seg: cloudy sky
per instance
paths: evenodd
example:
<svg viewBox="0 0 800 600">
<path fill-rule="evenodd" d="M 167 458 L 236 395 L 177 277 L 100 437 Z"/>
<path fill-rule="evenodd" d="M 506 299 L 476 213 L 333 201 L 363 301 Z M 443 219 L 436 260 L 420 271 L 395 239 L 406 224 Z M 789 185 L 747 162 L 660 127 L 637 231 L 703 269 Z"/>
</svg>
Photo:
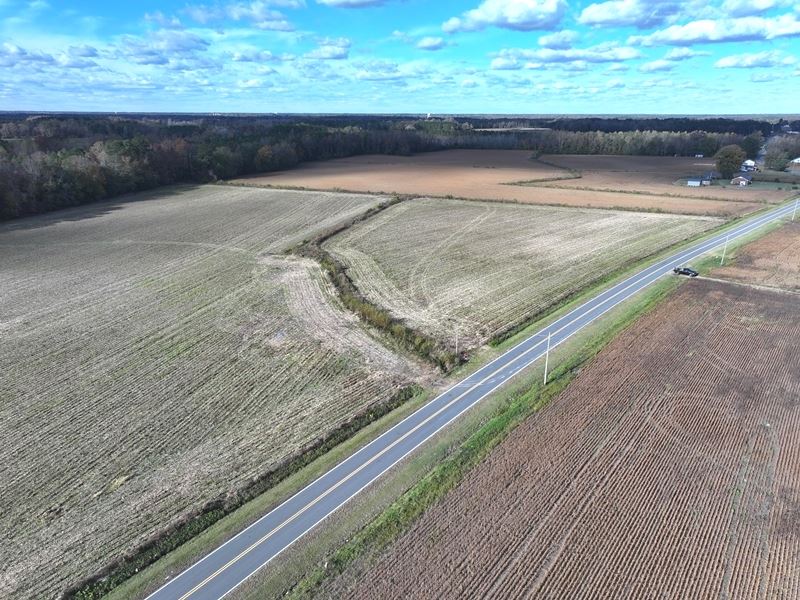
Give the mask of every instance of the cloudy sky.
<svg viewBox="0 0 800 600">
<path fill-rule="evenodd" d="M 0 110 L 198 111 L 235 112 L 566 113 L 800 113 L 800 1 L 779 0 L 625 0 L 569 2 L 562 0 L 277 0 L 236 1 L 144 0 L 137 2 L 30 0 L 0 0 Z"/>
</svg>

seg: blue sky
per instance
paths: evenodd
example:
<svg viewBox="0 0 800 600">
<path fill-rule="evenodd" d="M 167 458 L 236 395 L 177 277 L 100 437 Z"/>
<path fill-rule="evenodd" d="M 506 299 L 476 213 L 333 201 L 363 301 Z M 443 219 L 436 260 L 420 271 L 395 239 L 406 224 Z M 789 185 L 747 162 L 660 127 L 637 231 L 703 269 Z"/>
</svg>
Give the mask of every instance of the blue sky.
<svg viewBox="0 0 800 600">
<path fill-rule="evenodd" d="M 800 112 L 800 3 L 783 0 L 625 0 L 570 2 L 562 0 L 294 0 L 93 2 L 42 0 L 0 0 L 0 110 L 49 110 L 235 112 L 565 113 L 775 114 Z"/>
</svg>

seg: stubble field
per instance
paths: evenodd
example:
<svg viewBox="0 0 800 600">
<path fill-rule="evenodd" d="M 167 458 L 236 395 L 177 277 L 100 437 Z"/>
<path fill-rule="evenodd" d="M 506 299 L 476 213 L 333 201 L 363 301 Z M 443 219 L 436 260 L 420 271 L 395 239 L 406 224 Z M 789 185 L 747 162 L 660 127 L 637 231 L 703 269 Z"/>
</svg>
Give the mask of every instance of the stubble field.
<svg viewBox="0 0 800 600">
<path fill-rule="evenodd" d="M 304 164 L 293 170 L 263 174 L 232 181 L 246 185 L 335 190 L 513 201 L 522 203 L 653 211 L 726 217 L 743 215 L 762 207 L 764 203 L 783 199 L 787 194 L 774 190 L 703 188 L 699 190 L 672 184 L 674 180 L 708 171 L 707 160 L 667 157 L 600 156 L 552 156 L 546 158 L 565 167 L 561 168 L 530 159 L 530 151 L 508 150 L 449 150 L 406 157 L 398 156 L 369 155 Z M 578 178 L 568 169 L 573 161 L 575 168 L 585 169 L 587 179 Z M 601 175 L 611 167 L 615 172 Z M 510 185 L 526 181 L 526 185 Z"/>
<path fill-rule="evenodd" d="M 399 387 L 428 376 L 428 370 L 386 349 L 362 329 L 355 316 L 340 308 L 317 263 L 275 254 L 319 231 L 356 216 L 382 200 L 376 197 L 207 186 L 166 190 L 118 205 L 99 205 L 0 225 L 0 451 L 0 525 L 4 540 L 0 548 L 0 597 L 49 598 L 213 499 L 228 496 L 368 408 L 393 396 Z"/>
<path fill-rule="evenodd" d="M 326 593 L 336 598 L 527 597 L 558 598 L 797 598 L 800 593 L 800 443 L 797 433 L 800 422 L 800 325 L 797 295 L 706 280 L 694 280 L 611 343 L 552 403 L 522 424 L 453 490 L 363 573 L 339 578 Z"/>
<path fill-rule="evenodd" d="M 720 224 L 719 219 L 616 211 L 525 206 L 505 203 L 434 199 L 415 199 L 398 204 L 328 240 L 323 246 L 346 265 L 351 278 L 368 299 L 422 330 L 454 345 L 457 330 L 461 347 L 483 344 L 493 336 L 546 311 L 589 284 L 662 249 Z"/>
</svg>

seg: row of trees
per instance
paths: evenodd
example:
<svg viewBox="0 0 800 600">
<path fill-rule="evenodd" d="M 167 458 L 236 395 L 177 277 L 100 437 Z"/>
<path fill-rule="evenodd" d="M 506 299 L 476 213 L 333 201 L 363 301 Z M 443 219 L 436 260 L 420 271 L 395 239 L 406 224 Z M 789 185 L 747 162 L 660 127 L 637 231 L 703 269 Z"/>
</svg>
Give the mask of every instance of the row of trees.
<svg viewBox="0 0 800 600">
<path fill-rule="evenodd" d="M 192 137 L 168 137 L 157 141 L 141 134 L 132 138 L 95 141 L 85 148 L 77 147 L 52 151 L 39 150 L 19 139 L 0 147 L 0 220 L 79 205 L 173 183 L 208 182 L 252 173 L 292 168 L 302 161 L 327 159 L 368 153 L 405 154 L 440 149 L 440 142 L 434 138 L 407 131 L 331 131 L 325 128 L 300 126 L 285 128 L 279 126 L 257 136 L 204 132 Z"/>
<path fill-rule="evenodd" d="M 770 139 L 766 149 L 765 162 L 765 166 L 770 169 L 780 171 L 784 170 L 789 164 L 791 160 L 800 157 L 800 135 L 789 135 L 777 136 Z"/>
<path fill-rule="evenodd" d="M 731 133 L 710 133 L 702 131 L 680 132 L 646 131 L 618 132 L 578 132 L 546 130 L 498 133 L 490 132 L 478 132 L 455 136 L 456 144 L 461 147 L 499 147 L 528 149 L 540 154 L 599 154 L 665 156 L 692 156 L 698 154 L 711 157 L 723 146 L 734 144 L 748 147 L 754 157 L 763 142 L 763 136 L 758 132 L 747 136 Z"/>
<path fill-rule="evenodd" d="M 0 220 L 83 204 L 172 183 L 201 183 L 253 173 L 292 168 L 301 162 L 367 154 L 407 154 L 451 148 L 492 148 L 525 149 L 537 153 L 657 155 L 714 155 L 723 145 L 738 144 L 754 156 L 763 141 L 760 131 L 746 136 L 736 133 L 641 131 L 474 131 L 468 120 L 411 120 L 392 117 L 326 117 L 299 122 L 286 116 L 264 117 L 105 117 L 99 115 L 80 117 L 11 117 L 0 124 Z"/>
</svg>

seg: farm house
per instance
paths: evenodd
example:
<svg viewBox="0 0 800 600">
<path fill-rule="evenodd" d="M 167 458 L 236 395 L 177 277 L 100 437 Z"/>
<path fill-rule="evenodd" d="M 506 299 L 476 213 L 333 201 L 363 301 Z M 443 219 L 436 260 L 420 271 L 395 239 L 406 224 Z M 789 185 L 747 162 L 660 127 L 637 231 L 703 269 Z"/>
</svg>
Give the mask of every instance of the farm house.
<svg viewBox="0 0 800 600">
<path fill-rule="evenodd" d="M 731 185 L 747 186 L 752 183 L 752 175 L 748 174 L 740 174 L 731 179 Z"/>
</svg>

